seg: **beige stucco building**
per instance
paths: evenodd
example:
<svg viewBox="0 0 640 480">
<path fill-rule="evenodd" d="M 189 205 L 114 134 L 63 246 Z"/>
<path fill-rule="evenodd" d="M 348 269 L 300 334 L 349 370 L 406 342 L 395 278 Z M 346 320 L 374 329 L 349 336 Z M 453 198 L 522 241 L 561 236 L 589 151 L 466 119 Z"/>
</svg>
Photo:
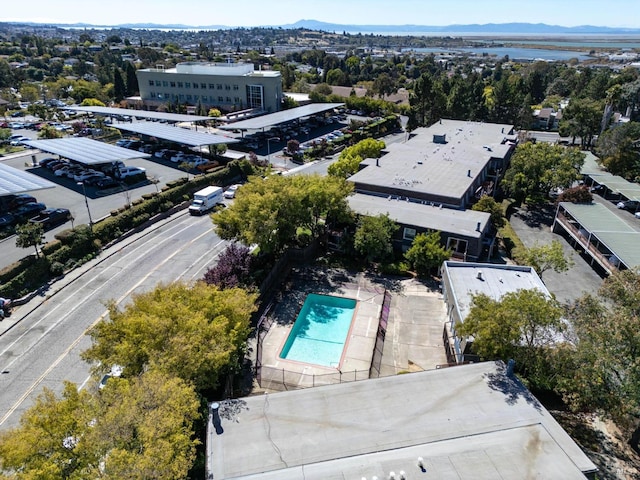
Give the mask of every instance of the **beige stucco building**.
<svg viewBox="0 0 640 480">
<path fill-rule="evenodd" d="M 177 64 L 175 68 L 157 68 L 141 69 L 136 72 L 140 90 L 140 96 L 144 106 L 152 109 L 168 103 L 177 103 L 195 106 L 199 104 L 206 108 L 216 107 L 229 111 L 253 109 L 268 113 L 279 111 L 282 100 L 282 85 L 280 72 L 269 70 L 255 70 L 252 63 L 218 63 L 186 62 Z"/>
</svg>

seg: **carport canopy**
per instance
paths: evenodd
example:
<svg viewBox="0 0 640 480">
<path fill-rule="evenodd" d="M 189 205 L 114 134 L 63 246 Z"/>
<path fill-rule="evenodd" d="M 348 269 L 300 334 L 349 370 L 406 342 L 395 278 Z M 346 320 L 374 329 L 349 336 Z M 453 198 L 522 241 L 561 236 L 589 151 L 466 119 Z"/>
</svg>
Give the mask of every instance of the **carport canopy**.
<svg viewBox="0 0 640 480">
<path fill-rule="evenodd" d="M 10 195 L 23 193 L 52 188 L 56 186 L 55 184 L 38 176 L 1 163 L 0 164 L 0 196 Z"/>
<path fill-rule="evenodd" d="M 170 122 L 191 122 L 212 120 L 212 117 L 181 114 L 177 114 L 161 112 L 154 112 L 143 110 L 139 110 L 119 108 L 92 106 L 70 106 L 65 109 L 81 112 L 90 113 L 106 116 L 124 116 L 160 120 L 164 120 Z"/>
<path fill-rule="evenodd" d="M 117 129 L 166 140 L 184 145 L 194 146 L 213 145 L 235 143 L 240 142 L 237 139 L 220 135 L 211 134 L 173 126 L 144 122 L 135 122 L 137 123 L 112 125 Z"/>
<path fill-rule="evenodd" d="M 344 106 L 344 103 L 315 103 L 260 116 L 220 126 L 219 129 L 234 130 L 241 130 L 260 129 L 270 127 L 297 119 L 310 116 Z"/>
<path fill-rule="evenodd" d="M 68 137 L 56 139 L 24 141 L 24 143 L 32 147 L 45 152 L 51 153 L 70 160 L 87 165 L 97 165 L 116 162 L 136 158 L 149 158 L 150 155 L 136 151 L 111 145 L 103 142 L 82 137 Z"/>
</svg>

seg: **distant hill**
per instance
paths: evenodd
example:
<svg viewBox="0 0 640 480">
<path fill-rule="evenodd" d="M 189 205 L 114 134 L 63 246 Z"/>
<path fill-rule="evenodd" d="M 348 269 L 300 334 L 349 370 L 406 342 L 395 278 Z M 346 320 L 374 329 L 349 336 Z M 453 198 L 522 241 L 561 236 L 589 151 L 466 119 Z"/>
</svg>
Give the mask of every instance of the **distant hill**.
<svg viewBox="0 0 640 480">
<path fill-rule="evenodd" d="M 297 29 L 302 28 L 315 30 L 356 33 L 389 33 L 422 34 L 426 33 L 441 34 L 463 33 L 480 35 L 487 34 L 576 34 L 640 35 L 640 28 L 619 28 L 587 25 L 572 27 L 568 27 L 556 25 L 523 23 L 456 24 L 444 26 L 416 25 L 412 24 L 402 25 L 358 25 L 329 23 L 309 19 L 311 20 L 300 20 L 292 24 L 263 26 L 269 28 Z M 146 29 L 201 30 L 213 30 L 241 28 L 221 25 L 195 25 L 173 24 L 139 23 L 131 23 L 115 25 L 99 25 L 82 23 L 68 24 L 49 24 L 50 25 L 65 28 L 90 28 L 94 27 L 103 28 L 107 27 L 116 28 Z M 36 22 L 6 22 L 15 24 L 34 25 L 46 25 Z"/>
</svg>

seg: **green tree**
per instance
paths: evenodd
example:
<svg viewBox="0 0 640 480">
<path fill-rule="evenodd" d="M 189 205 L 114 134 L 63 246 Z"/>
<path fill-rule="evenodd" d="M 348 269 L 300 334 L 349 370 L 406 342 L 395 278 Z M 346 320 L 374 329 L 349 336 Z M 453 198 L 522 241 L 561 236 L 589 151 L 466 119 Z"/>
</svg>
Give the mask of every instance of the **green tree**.
<svg viewBox="0 0 640 480">
<path fill-rule="evenodd" d="M 413 91 L 410 95 L 410 110 L 407 128 L 410 132 L 420 126 L 430 126 L 441 118 L 446 108 L 446 98 L 440 84 L 434 78 L 431 74 L 425 72 L 415 83 Z"/>
<path fill-rule="evenodd" d="M 83 106 L 97 106 L 104 107 L 105 103 L 100 100 L 96 98 L 84 98 L 81 103 L 80 105 Z"/>
<path fill-rule="evenodd" d="M 423 233 L 416 235 L 409 250 L 405 253 L 405 257 L 419 276 L 426 276 L 434 269 L 440 266 L 446 260 L 450 258 L 452 252 L 442 246 L 440 232 L 435 231 L 427 234 Z"/>
<path fill-rule="evenodd" d="M 23 84 L 20 88 L 20 93 L 22 101 L 32 103 L 36 101 L 40 98 L 40 93 L 39 89 L 36 85 L 30 84 Z"/>
<path fill-rule="evenodd" d="M 125 65 L 126 85 L 126 96 L 132 96 L 139 93 L 139 88 L 137 78 L 135 71 L 135 68 L 131 62 L 127 62 Z"/>
<path fill-rule="evenodd" d="M 355 250 L 366 258 L 367 262 L 385 261 L 390 258 L 393 252 L 393 246 L 392 242 L 393 234 L 398 230 L 399 226 L 386 215 L 381 214 L 375 217 L 367 216 L 361 216 L 354 237 L 354 246 Z"/>
<path fill-rule="evenodd" d="M 113 81 L 114 89 L 114 99 L 118 102 L 123 99 L 126 95 L 126 87 L 120 70 L 118 67 L 114 67 L 113 75 L 114 83 Z"/>
<path fill-rule="evenodd" d="M 138 375 L 146 370 L 157 370 L 166 374 L 179 377 L 195 386 L 199 390 L 216 387 L 221 374 L 235 368 L 242 357 L 242 353 L 249 331 L 249 319 L 255 308 L 256 296 L 238 288 L 222 290 L 201 282 L 191 286 L 183 283 L 160 285 L 150 292 L 136 295 L 131 303 L 120 311 L 113 303 L 109 307 L 109 320 L 97 324 L 91 332 L 93 345 L 81 355 L 85 360 L 106 365 L 121 364 L 130 376 Z"/>
<path fill-rule="evenodd" d="M 36 257 L 39 258 L 39 252 L 38 247 L 43 244 L 44 236 L 44 231 L 42 225 L 39 223 L 35 223 L 27 222 L 16 227 L 16 246 L 20 248 L 25 248 L 34 247 L 35 249 Z"/>
<path fill-rule="evenodd" d="M 640 342 L 640 270 L 617 271 L 604 281 L 598 296 L 587 295 L 574 302 L 566 315 L 573 328 L 574 334 L 559 352 L 556 367 L 559 380 L 557 388 L 569 406 L 578 411 L 595 411 L 616 421 L 629 435 L 629 442 L 636 451 L 640 451 L 640 428 L 637 421 L 640 415 Z"/>
<path fill-rule="evenodd" d="M 6 472 L 13 471 L 13 476 L 4 478 L 14 478 L 20 480 L 40 478 L 47 479 L 65 479 L 90 478 L 91 467 L 98 464 L 100 457 L 94 446 L 83 440 L 89 431 L 91 422 L 97 412 L 87 389 L 80 390 L 72 383 L 66 382 L 60 399 L 47 387 L 37 398 L 34 405 L 22 415 L 19 426 L 1 433 L 0 438 L 0 468 Z"/>
<path fill-rule="evenodd" d="M 500 359 L 506 362 L 510 359 L 515 359 L 519 370 L 536 386 L 547 383 L 549 374 L 546 370 L 548 352 L 555 347 L 558 333 L 564 329 L 562 318 L 564 310 L 555 299 L 536 289 L 523 289 L 507 293 L 499 299 L 495 299 L 485 294 L 474 295 L 469 313 L 460 326 L 456 327 L 457 333 L 463 337 L 473 337 L 473 351 L 485 360 Z"/>
<path fill-rule="evenodd" d="M 0 469 L 14 473 L 10 478 L 21 479 L 70 479 L 97 478 L 113 480 L 125 478 L 142 480 L 150 478 L 171 480 L 186 479 L 195 458 L 195 451 L 198 441 L 194 436 L 193 425 L 198 416 L 199 400 L 192 387 L 180 379 L 151 371 L 130 379 L 110 379 L 103 390 L 79 389 L 75 385 L 67 381 L 60 398 L 47 388 L 36 400 L 35 405 L 22 416 L 19 426 L 0 434 Z"/>
<path fill-rule="evenodd" d="M 604 131 L 599 137 L 596 148 L 596 152 L 602 160 L 602 165 L 612 174 L 622 176 L 629 180 L 633 181 L 640 176 L 640 153 L 636 147 L 637 141 L 640 137 L 640 123 L 636 122 L 629 122 Z"/>
<path fill-rule="evenodd" d="M 585 157 L 584 153 L 572 148 L 567 149 L 559 145 L 553 145 L 546 143 L 535 144 L 527 142 L 518 146 L 512 158 L 511 163 L 505 174 L 502 184 L 503 188 L 518 201 L 522 201 L 528 198 L 539 196 L 547 197 L 549 191 L 556 188 L 568 188 L 577 180 Z"/>
<path fill-rule="evenodd" d="M 343 150 L 340 155 L 337 161 L 330 165 L 328 169 L 328 174 L 335 177 L 346 178 L 358 171 L 360 163 L 366 158 L 378 158 L 385 147 L 384 141 L 369 138 L 360 141 L 356 144 Z"/>
<path fill-rule="evenodd" d="M 573 265 L 573 261 L 565 256 L 561 242 L 554 240 L 549 244 L 544 244 L 540 245 L 536 243 L 533 247 L 525 248 L 524 251 L 517 251 L 515 255 L 518 262 L 523 265 L 532 266 L 541 278 L 543 273 L 550 269 L 558 273 L 565 272 Z"/>
<path fill-rule="evenodd" d="M 490 214 L 490 220 L 494 229 L 502 228 L 505 224 L 505 220 L 502 207 L 499 203 L 496 202 L 494 198 L 488 195 L 484 195 L 472 206 L 472 210 L 484 212 Z"/>
<path fill-rule="evenodd" d="M 95 464 L 92 478 L 115 480 L 126 478 L 142 480 L 151 478 L 160 479 L 187 479 L 195 459 L 198 441 L 194 434 L 194 423 L 199 417 L 199 398 L 189 383 L 176 377 L 152 370 L 130 379 L 111 379 L 99 393 L 100 412 L 86 436 L 86 442 L 103 455 L 102 475 L 98 475 L 99 470 Z"/>
<path fill-rule="evenodd" d="M 600 132 L 602 119 L 603 106 L 603 102 L 586 98 L 582 99 L 572 99 L 568 106 L 563 111 L 563 115 L 559 127 L 559 132 L 561 136 L 568 136 L 573 137 L 574 142 L 576 137 L 580 137 L 582 150 L 591 145 L 594 136 Z"/>
<path fill-rule="evenodd" d="M 239 241 L 247 246 L 257 244 L 263 253 L 279 254 L 284 248 L 295 243 L 299 228 L 308 229 L 315 236 L 322 234 L 327 223 L 348 219 L 351 213 L 346 199 L 354 188 L 343 179 L 316 175 L 283 176 L 271 175 L 265 179 L 253 178 L 239 190 L 233 204 L 213 215 L 212 219 L 217 233 L 224 239 Z"/>
</svg>

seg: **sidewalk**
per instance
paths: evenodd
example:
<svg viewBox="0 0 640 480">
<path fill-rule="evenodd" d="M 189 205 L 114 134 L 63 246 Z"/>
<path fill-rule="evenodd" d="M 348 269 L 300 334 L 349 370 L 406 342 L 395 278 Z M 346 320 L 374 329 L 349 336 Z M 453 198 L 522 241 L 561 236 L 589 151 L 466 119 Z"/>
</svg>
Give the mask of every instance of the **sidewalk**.
<svg viewBox="0 0 640 480">
<path fill-rule="evenodd" d="M 48 299 L 54 296 L 63 289 L 73 283 L 94 267 L 100 264 L 125 247 L 132 244 L 140 239 L 145 237 L 157 229 L 175 220 L 181 216 L 187 215 L 187 210 L 183 210 L 165 218 L 160 219 L 145 229 L 132 234 L 126 237 L 113 241 L 99 253 L 97 257 L 65 274 L 57 279 L 52 280 L 49 284 L 19 300 L 26 299 L 25 303 L 13 307 L 11 315 L 0 322 L 0 337 L 12 329 L 28 316 L 36 310 Z"/>
</svg>

